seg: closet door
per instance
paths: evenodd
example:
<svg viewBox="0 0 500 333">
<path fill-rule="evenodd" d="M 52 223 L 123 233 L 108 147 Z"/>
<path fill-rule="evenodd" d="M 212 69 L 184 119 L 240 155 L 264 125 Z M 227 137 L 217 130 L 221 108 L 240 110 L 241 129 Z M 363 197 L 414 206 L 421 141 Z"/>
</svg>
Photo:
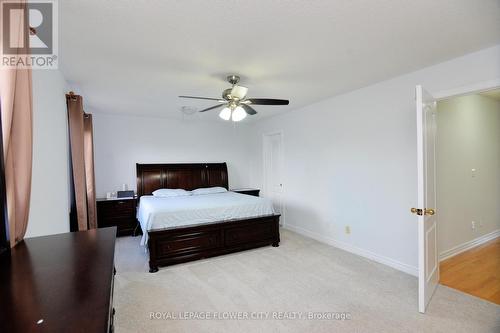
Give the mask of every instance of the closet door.
<svg viewBox="0 0 500 333">
<path fill-rule="evenodd" d="M 282 215 L 280 219 L 280 224 L 284 225 L 283 182 L 283 132 L 277 132 L 264 135 L 263 145 L 264 157 L 264 196 L 270 198 L 273 202 L 275 212 Z"/>
</svg>

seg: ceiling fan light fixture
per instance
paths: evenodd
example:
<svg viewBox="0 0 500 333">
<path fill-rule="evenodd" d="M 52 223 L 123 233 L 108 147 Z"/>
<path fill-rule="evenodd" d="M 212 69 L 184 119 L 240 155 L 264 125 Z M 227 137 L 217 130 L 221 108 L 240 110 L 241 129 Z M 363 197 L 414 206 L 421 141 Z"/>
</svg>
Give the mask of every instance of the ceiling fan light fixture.
<svg viewBox="0 0 500 333">
<path fill-rule="evenodd" d="M 247 115 L 247 114 L 244 109 L 240 106 L 237 106 L 234 110 L 232 114 L 232 120 L 236 122 L 243 120 Z"/>
<path fill-rule="evenodd" d="M 236 85 L 231 89 L 231 93 L 230 94 L 233 99 L 236 99 L 241 100 L 245 98 L 248 91 L 248 88 L 241 86 Z"/>
<path fill-rule="evenodd" d="M 218 116 L 224 120 L 230 120 L 231 116 L 231 109 L 228 107 L 224 107 L 224 110 L 223 108 Z"/>
</svg>

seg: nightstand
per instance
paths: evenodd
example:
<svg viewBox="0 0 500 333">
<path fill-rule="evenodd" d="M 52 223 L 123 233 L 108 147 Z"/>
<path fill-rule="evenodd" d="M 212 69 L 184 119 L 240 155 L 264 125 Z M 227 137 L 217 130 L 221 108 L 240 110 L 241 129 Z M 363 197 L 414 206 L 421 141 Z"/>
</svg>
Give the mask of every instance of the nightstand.
<svg viewBox="0 0 500 333">
<path fill-rule="evenodd" d="M 241 188 L 239 189 L 231 189 L 232 192 L 236 192 L 237 193 L 249 195 L 256 196 L 258 197 L 260 192 L 260 189 L 250 188 Z"/>
<path fill-rule="evenodd" d="M 118 236 L 132 235 L 138 223 L 136 216 L 137 198 L 129 198 L 107 199 L 103 198 L 96 200 L 97 210 L 97 217 L 98 227 L 101 228 L 116 226 Z"/>
</svg>

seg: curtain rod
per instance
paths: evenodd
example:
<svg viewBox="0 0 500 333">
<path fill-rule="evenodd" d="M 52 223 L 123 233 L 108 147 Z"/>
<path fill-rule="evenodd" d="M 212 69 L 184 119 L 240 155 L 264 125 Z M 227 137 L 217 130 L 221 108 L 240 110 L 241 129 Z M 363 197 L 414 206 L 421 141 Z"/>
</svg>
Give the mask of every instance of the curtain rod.
<svg viewBox="0 0 500 333">
<path fill-rule="evenodd" d="M 65 95 L 69 98 L 74 101 L 76 101 L 78 96 L 80 95 L 76 95 L 73 91 L 70 91 Z"/>
<path fill-rule="evenodd" d="M 78 97 L 82 97 L 80 95 L 76 95 L 73 91 L 69 91 L 66 95 L 66 97 L 72 100 L 72 101 L 76 101 Z M 84 118 L 89 118 L 91 115 L 92 114 L 86 113 L 84 110 L 83 113 Z"/>
</svg>

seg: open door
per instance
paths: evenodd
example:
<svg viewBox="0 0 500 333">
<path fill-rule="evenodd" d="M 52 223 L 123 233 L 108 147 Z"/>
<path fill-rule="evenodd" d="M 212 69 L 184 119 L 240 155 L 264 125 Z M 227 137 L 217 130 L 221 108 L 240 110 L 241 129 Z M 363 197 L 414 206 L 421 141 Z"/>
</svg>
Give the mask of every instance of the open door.
<svg viewBox="0 0 500 333">
<path fill-rule="evenodd" d="M 434 293 L 439 281 L 439 269 L 437 239 L 437 231 L 435 211 L 436 204 L 435 185 L 435 151 L 436 115 L 436 102 L 431 95 L 426 92 L 421 86 L 416 86 L 416 95 L 417 133 L 417 156 L 418 188 L 418 208 L 412 208 L 411 212 L 417 215 L 418 221 L 418 226 L 419 286 L 418 290 L 419 296 L 419 312 L 424 313 L 431 298 Z"/>
</svg>

